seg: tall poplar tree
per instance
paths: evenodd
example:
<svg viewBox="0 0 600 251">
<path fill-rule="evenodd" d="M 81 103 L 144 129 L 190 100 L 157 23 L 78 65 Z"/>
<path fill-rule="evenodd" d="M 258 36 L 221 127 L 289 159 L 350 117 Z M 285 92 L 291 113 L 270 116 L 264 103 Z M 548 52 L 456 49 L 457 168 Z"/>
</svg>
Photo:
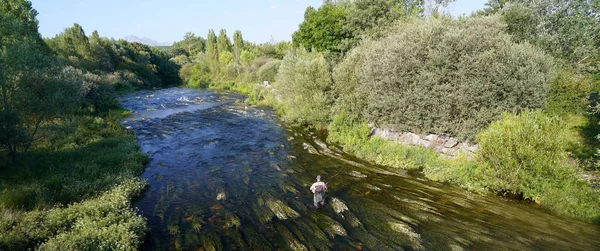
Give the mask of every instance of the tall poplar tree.
<svg viewBox="0 0 600 251">
<path fill-rule="evenodd" d="M 236 63 L 236 68 L 238 75 L 240 74 L 241 66 L 241 55 L 244 45 L 242 34 L 240 30 L 236 30 L 233 35 L 234 43 L 233 48 L 235 61 Z"/>
<path fill-rule="evenodd" d="M 218 49 L 219 53 L 221 53 L 227 51 L 231 52 L 232 44 L 231 46 L 231 41 L 227 35 L 226 31 L 225 29 L 221 29 L 218 37 L 217 40 Z"/>
<path fill-rule="evenodd" d="M 213 30 L 211 29 L 210 29 L 207 36 L 206 49 L 206 53 L 209 63 L 211 70 L 216 70 L 218 66 L 219 52 L 217 42 L 217 38 Z"/>
</svg>

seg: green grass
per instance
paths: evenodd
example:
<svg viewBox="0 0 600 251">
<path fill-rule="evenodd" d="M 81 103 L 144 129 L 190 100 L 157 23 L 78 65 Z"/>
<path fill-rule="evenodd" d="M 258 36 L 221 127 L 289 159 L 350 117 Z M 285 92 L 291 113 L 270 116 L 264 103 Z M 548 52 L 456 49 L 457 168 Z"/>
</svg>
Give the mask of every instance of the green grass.
<svg viewBox="0 0 600 251">
<path fill-rule="evenodd" d="M 12 164 L 4 157 L 0 171 L 0 218 L 0 250 L 9 250 L 35 248 L 58 250 L 105 249 L 110 248 L 117 250 L 134 249 L 142 242 L 145 229 L 145 220 L 132 210 L 130 201 L 142 191 L 145 183 L 138 178 L 147 157 L 140 152 L 134 135 L 122 128 L 118 123 L 125 111 L 111 111 L 106 117 L 76 116 L 63 120 L 57 120 L 49 126 L 44 127 L 41 133 L 43 137 L 31 151 L 19 155 L 17 161 Z"/>
</svg>

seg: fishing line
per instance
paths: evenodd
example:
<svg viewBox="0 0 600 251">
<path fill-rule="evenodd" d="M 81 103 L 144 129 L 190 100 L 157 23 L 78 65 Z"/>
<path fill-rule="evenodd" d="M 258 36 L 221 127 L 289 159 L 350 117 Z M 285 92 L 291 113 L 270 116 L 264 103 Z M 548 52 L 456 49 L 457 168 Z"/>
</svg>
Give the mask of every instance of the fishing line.
<svg viewBox="0 0 600 251">
<path fill-rule="evenodd" d="M 331 182 L 335 177 L 339 175 L 344 168 L 344 165 L 341 166 L 341 167 L 335 175 L 331 177 L 329 181 Z"/>
</svg>

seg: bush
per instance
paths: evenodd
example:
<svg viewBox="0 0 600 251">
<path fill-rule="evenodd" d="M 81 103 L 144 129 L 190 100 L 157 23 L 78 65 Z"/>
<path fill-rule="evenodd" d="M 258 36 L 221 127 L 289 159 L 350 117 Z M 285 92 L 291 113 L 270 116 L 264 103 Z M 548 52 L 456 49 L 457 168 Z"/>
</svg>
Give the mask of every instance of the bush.
<svg viewBox="0 0 600 251">
<path fill-rule="evenodd" d="M 362 113 L 367 105 L 366 101 L 368 90 L 360 90 L 358 89 L 364 86 L 360 84 L 361 70 L 364 63 L 364 59 L 362 51 L 359 48 L 352 51 L 346 56 L 345 60 L 340 63 L 334 68 L 333 75 L 334 80 L 333 87 L 333 91 L 335 102 L 334 109 L 334 114 L 340 114 L 341 112 L 345 112 L 350 120 L 359 121 L 364 117 Z"/>
<path fill-rule="evenodd" d="M 488 186 L 495 190 L 504 190 L 514 193 L 523 193 L 525 198 L 537 199 L 534 187 L 538 186 L 540 181 L 547 180 L 561 180 L 573 178 L 576 174 L 576 167 L 568 162 L 568 157 L 565 150 L 567 146 L 566 123 L 559 118 L 546 116 L 540 111 L 524 112 L 518 115 L 504 113 L 502 120 L 491 124 L 489 128 L 478 135 L 477 139 L 481 148 L 478 155 L 485 168 L 484 176 L 488 179 Z"/>
<path fill-rule="evenodd" d="M 589 99 L 590 94 L 598 89 L 597 85 L 589 75 L 578 74 L 574 69 L 570 68 L 561 69 L 552 80 L 548 97 L 548 104 L 547 111 L 552 114 L 564 116 L 564 115 L 572 113 L 577 114 L 582 114 L 587 106 L 590 104 Z"/>
<path fill-rule="evenodd" d="M 4 216 L 0 221 L 0 231 L 4 234 L 0 235 L 0 249 L 26 249 L 38 244 L 40 250 L 136 250 L 141 244 L 146 230 L 145 219 L 132 209 L 131 201 L 143 191 L 146 182 L 136 178 L 125 181 L 99 197 L 82 202 L 72 204 L 64 208 L 55 208 L 43 211 L 34 211 L 23 213 L 17 213 L 9 211 L 2 212 Z"/>
<path fill-rule="evenodd" d="M 550 117 L 539 111 L 527 111 L 517 115 L 504 113 L 501 121 L 492 123 L 488 129 L 480 133 L 477 137 L 480 147 L 477 157 L 480 164 L 475 172 L 478 180 L 494 191 L 522 194 L 525 199 L 530 199 L 558 212 L 564 214 L 586 219 L 591 219 L 600 216 L 600 205 L 597 193 L 592 191 L 587 184 L 578 178 L 581 171 L 575 164 L 570 162 L 566 152 L 568 145 L 566 123 L 557 117 Z"/>
<path fill-rule="evenodd" d="M 259 81 L 268 81 L 271 83 L 275 81 L 281 62 L 280 60 L 272 60 L 260 67 L 257 73 Z"/>
<path fill-rule="evenodd" d="M 330 107 L 332 103 L 332 98 L 330 97 L 331 79 L 329 69 L 329 65 L 321 53 L 312 52 L 308 52 L 304 49 L 296 49 L 289 52 L 284 58 L 279 69 L 275 82 L 273 86 L 276 91 L 276 98 L 281 101 L 278 108 L 283 109 L 284 118 L 302 123 L 323 124 L 327 122 L 330 112 Z"/>
<path fill-rule="evenodd" d="M 552 58 L 528 44 L 516 44 L 505 32 L 497 17 L 480 17 L 456 20 L 443 18 L 429 20 L 418 20 L 396 26 L 385 39 L 364 44 L 359 48 L 363 63 L 354 64 L 356 68 L 348 72 L 358 72 L 361 87 L 358 91 L 364 92 L 366 103 L 362 113 L 371 122 L 402 131 L 406 130 L 418 133 L 448 133 L 463 139 L 472 139 L 482 129 L 498 118 L 503 111 L 519 111 L 525 108 L 542 108 L 546 103 L 546 95 L 553 65 Z M 353 63 L 345 62 L 341 65 L 347 64 L 350 69 Z M 351 56 L 344 61 L 357 60 Z M 335 86 L 344 85 L 337 82 Z"/>
<path fill-rule="evenodd" d="M 203 54 L 199 54 L 198 57 L 199 62 L 190 67 L 189 74 L 190 75 L 188 80 L 187 85 L 191 87 L 199 87 L 204 84 L 211 82 L 212 76 L 209 63 L 206 59 L 208 58 Z"/>
</svg>

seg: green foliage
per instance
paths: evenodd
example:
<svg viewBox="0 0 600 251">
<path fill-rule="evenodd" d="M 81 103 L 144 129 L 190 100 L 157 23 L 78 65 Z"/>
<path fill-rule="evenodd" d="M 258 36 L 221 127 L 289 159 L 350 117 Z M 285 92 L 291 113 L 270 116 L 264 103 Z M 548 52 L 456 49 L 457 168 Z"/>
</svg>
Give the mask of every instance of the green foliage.
<svg viewBox="0 0 600 251">
<path fill-rule="evenodd" d="M 183 55 L 190 56 L 205 51 L 206 44 L 206 40 L 201 37 L 197 37 L 194 33 L 188 32 L 184 35 L 184 39 L 180 41 L 174 43 L 169 49 L 170 54 L 174 56 Z"/>
<path fill-rule="evenodd" d="M 230 52 L 232 51 L 232 46 L 231 41 L 227 35 L 227 33 L 225 29 L 221 29 L 219 33 L 219 35 L 217 39 L 217 48 L 219 53 Z"/>
<path fill-rule="evenodd" d="M 198 61 L 199 62 L 190 67 L 190 77 L 187 83 L 190 87 L 200 87 L 204 83 L 208 83 L 212 80 L 210 64 L 208 59 L 203 52 L 197 55 Z"/>
<path fill-rule="evenodd" d="M 243 50 L 241 53 L 240 58 L 241 56 L 241 62 L 243 66 L 249 66 L 257 57 L 257 55 L 251 51 Z"/>
<path fill-rule="evenodd" d="M 207 36 L 206 52 L 207 60 L 210 66 L 211 71 L 218 71 L 218 66 L 219 52 L 217 42 L 217 38 L 213 30 L 211 29 L 210 29 Z"/>
<path fill-rule="evenodd" d="M 329 70 L 329 65 L 321 53 L 313 52 L 308 52 L 304 49 L 296 49 L 289 52 L 284 58 L 279 69 L 274 86 L 276 98 L 281 100 L 279 108 L 284 110 L 284 118 L 302 123 L 311 123 L 317 125 L 326 123 L 329 119 L 330 107 L 333 101 L 329 92 L 332 84 L 331 77 Z"/>
<path fill-rule="evenodd" d="M 308 7 L 305 12 L 304 20 L 299 29 L 293 36 L 294 45 L 301 45 L 308 49 L 314 49 L 322 52 L 326 51 L 331 52 L 334 59 L 344 54 L 353 48 L 366 38 L 380 38 L 388 28 L 401 18 L 421 16 L 425 14 L 427 6 L 431 7 L 430 14 L 435 14 L 440 6 L 444 6 L 453 0 L 432 1 L 428 6 L 424 0 L 356 0 L 354 1 L 326 1 L 317 11 L 312 7 Z"/>
<path fill-rule="evenodd" d="M 394 24 L 394 22 L 404 17 L 413 17 L 422 13 L 424 1 L 401 1 L 379 0 L 357 0 L 346 6 L 347 15 L 343 26 L 344 30 L 349 36 L 342 43 L 342 47 L 343 51 L 347 51 L 356 46 L 363 38 L 378 37 L 384 34 L 384 31 Z"/>
<path fill-rule="evenodd" d="M 341 112 L 346 112 L 348 117 L 353 121 L 360 121 L 363 116 L 362 113 L 367 105 L 366 101 L 368 90 L 358 90 L 363 87 L 360 80 L 365 57 L 359 47 L 346 55 L 344 60 L 335 66 L 333 73 L 334 82 L 333 83 L 333 91 L 335 100 L 335 104 L 333 108 L 333 114 L 338 114 Z"/>
<path fill-rule="evenodd" d="M 491 188 L 495 190 L 504 190 L 514 193 L 524 193 L 525 198 L 530 198 L 537 200 L 534 188 L 540 181 L 551 180 L 557 180 L 576 175 L 576 168 L 568 162 L 566 151 L 566 130 L 564 121 L 556 117 L 548 117 L 540 111 L 530 112 L 526 111 L 518 115 L 504 114 L 502 120 L 491 124 L 489 128 L 478 135 L 477 139 L 480 145 L 479 158 L 485 165 L 482 173 L 487 178 Z"/>
<path fill-rule="evenodd" d="M 503 1 L 493 0 L 488 3 L 489 7 L 482 15 L 500 11 L 502 17 L 502 21 L 507 24 L 507 31 L 519 41 L 527 41 L 545 50 L 549 53 L 558 58 L 564 59 L 573 64 L 580 64 L 596 70 L 599 68 L 600 54 L 600 0 L 557 0 L 537 1 L 515 0 Z"/>
<path fill-rule="evenodd" d="M 3 166 L 0 172 L 0 212 L 3 216 L 0 221 L 0 249 L 19 250 L 38 247 L 43 249 L 58 250 L 105 249 L 132 250 L 139 246 L 145 233 L 145 220 L 131 209 L 131 202 L 143 189 L 144 183 L 136 177 L 141 173 L 146 157 L 139 152 L 135 137 L 120 126 L 119 121 L 122 117 L 121 112 L 113 110 L 104 117 L 72 116 L 64 120 L 55 120 L 54 124 L 45 126 L 41 142 L 31 151 L 20 156 L 18 162 Z M 61 205 L 72 204 L 66 207 Z"/>
<path fill-rule="evenodd" d="M 597 91 L 599 87 L 597 83 L 587 75 L 578 74 L 575 69 L 569 68 L 562 68 L 551 81 L 550 90 L 548 96 L 548 105 L 546 110 L 551 114 L 563 116 L 570 114 L 583 114 L 590 103 L 589 99 L 592 92 Z"/>
<path fill-rule="evenodd" d="M 132 43 L 122 40 L 117 41 L 99 37 L 98 33 L 95 31 L 89 39 L 80 25 L 76 24 L 73 27 L 65 29 L 63 33 L 59 34 L 53 38 L 46 40 L 51 48 L 55 50 L 62 61 L 76 68 L 99 75 L 107 74 L 116 71 L 128 71 L 136 74 L 138 78 L 142 80 L 141 85 L 134 86 L 138 88 L 161 87 L 176 85 L 180 85 L 181 81 L 178 75 L 179 66 L 173 62 L 169 61 L 169 55 L 162 50 L 150 48 L 149 46 L 138 43 Z"/>
<path fill-rule="evenodd" d="M 234 45 L 233 43 L 234 52 L 239 56 L 244 47 L 244 43 L 241 31 L 240 30 L 236 30 L 233 35 Z"/>
<path fill-rule="evenodd" d="M 234 58 L 232 53 L 228 51 L 223 51 L 225 52 L 220 53 L 219 59 L 219 63 L 222 65 L 227 65 L 233 62 L 234 62 Z"/>
<path fill-rule="evenodd" d="M 257 73 L 257 77 L 259 81 L 268 81 L 271 83 L 275 81 L 281 62 L 280 60 L 271 60 L 259 68 L 258 72 Z"/>
<path fill-rule="evenodd" d="M 511 41 L 511 37 L 503 32 L 503 27 L 495 17 L 455 20 L 443 18 L 426 21 L 415 21 L 399 26 L 386 38 L 363 45 L 359 52 L 363 54 L 363 65 L 356 64 L 357 68 L 353 72 L 360 72 L 360 82 L 363 86 L 356 90 L 366 92 L 366 104 L 362 113 L 368 121 L 403 131 L 407 130 L 418 133 L 448 133 L 463 139 L 472 139 L 478 131 L 486 127 L 492 121 L 498 118 L 503 111 L 518 111 L 524 108 L 539 108 L 545 105 L 548 86 L 553 67 L 551 58 L 527 44 L 517 44 Z"/>
<path fill-rule="evenodd" d="M 342 144 L 345 151 L 351 152 L 358 157 L 373 162 L 377 164 L 406 169 L 416 169 L 423 168 L 425 164 L 434 162 L 441 158 L 434 152 L 422 147 L 415 147 L 405 146 L 377 137 L 369 137 L 371 131 L 366 122 L 356 121 L 348 116 L 347 112 L 342 112 L 335 115 L 328 128 L 329 133 L 328 140 Z"/>
<path fill-rule="evenodd" d="M 569 161 L 566 151 L 568 144 L 565 123 L 560 118 L 547 116 L 541 111 L 526 111 L 518 115 L 504 113 L 501 121 L 492 123 L 488 129 L 480 133 L 477 138 L 481 148 L 477 156 L 481 164 L 476 172 L 479 180 L 492 190 L 520 194 L 527 199 L 531 199 L 560 213 L 587 219 L 592 219 L 600 216 L 600 206 L 597 192 L 592 192 L 587 184 L 578 178 L 581 171 L 577 166 Z"/>
<path fill-rule="evenodd" d="M 4 217 L 0 220 L 0 232 L 4 233 L 0 237 L 0 248 L 5 248 L 10 250 L 31 248 L 36 247 L 41 250 L 136 250 L 142 242 L 146 229 L 144 218 L 131 209 L 131 201 L 143 191 L 145 183 L 138 179 L 129 179 L 96 198 L 72 204 L 64 208 L 58 207 L 47 210 L 37 210 L 29 212 L 18 212 L 2 209 Z"/>
<path fill-rule="evenodd" d="M 111 120 L 91 117 L 84 117 L 47 128 L 44 132 L 44 139 L 36 149 L 21 156 L 18 162 L 3 168 L 0 180 L 0 208 L 27 209 L 48 207 L 58 203 L 66 204 L 88 198 L 112 185 L 127 179 L 135 177 L 143 170 L 141 163 L 145 161 L 145 157 L 139 153 L 134 136 L 128 135 L 118 124 L 117 117 Z"/>
<path fill-rule="evenodd" d="M 347 35 L 343 28 L 346 17 L 346 11 L 342 8 L 335 5 L 326 3 L 317 10 L 311 7 L 306 8 L 303 22 L 300 26 L 298 31 L 293 34 L 293 43 L 296 45 L 301 45 L 308 49 L 313 49 L 321 52 L 325 51 L 340 52 L 340 47 L 341 41 L 347 37 Z"/>
<path fill-rule="evenodd" d="M 59 68 L 53 66 L 58 64 L 48 51 L 48 48 L 37 31 L 36 11 L 32 9 L 30 1 L 1 1 L 0 6 L 0 15 L 1 19 L 0 32 L 0 115 L 5 123 L 0 128 L 0 132 L 3 136 L 2 147 L 7 149 L 14 161 L 18 152 L 26 151 L 33 145 L 41 126 L 54 116 L 59 116 L 72 111 L 76 108 L 81 98 L 78 94 L 78 86 L 70 82 L 65 82 Z"/>
</svg>

